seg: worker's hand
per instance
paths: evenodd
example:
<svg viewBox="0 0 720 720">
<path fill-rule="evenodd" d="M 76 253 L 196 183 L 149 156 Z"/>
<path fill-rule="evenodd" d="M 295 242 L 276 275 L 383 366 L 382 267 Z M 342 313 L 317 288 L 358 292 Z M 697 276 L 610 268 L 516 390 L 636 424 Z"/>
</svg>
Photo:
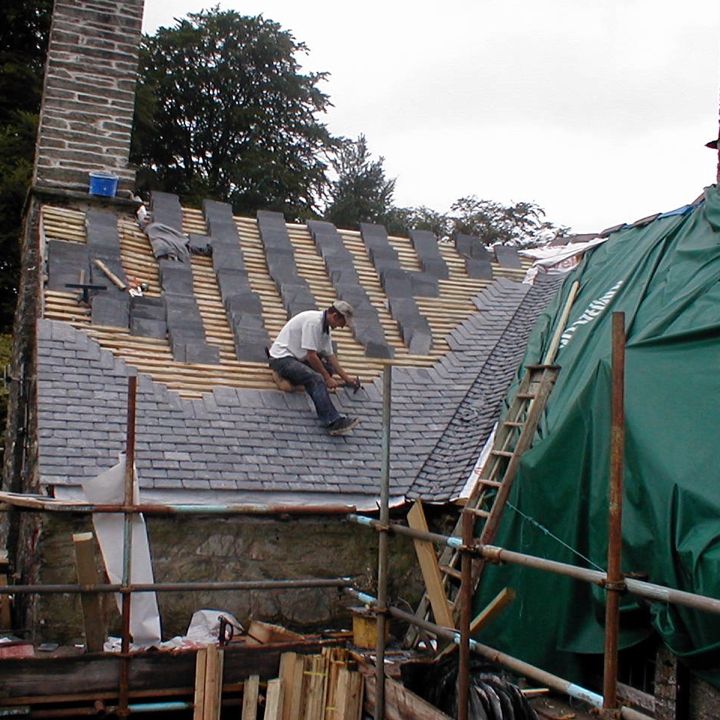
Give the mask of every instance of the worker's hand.
<svg viewBox="0 0 720 720">
<path fill-rule="evenodd" d="M 326 385 L 329 390 L 333 390 L 337 388 L 339 385 L 338 381 L 335 380 L 332 376 L 328 376 L 325 380 Z"/>
</svg>

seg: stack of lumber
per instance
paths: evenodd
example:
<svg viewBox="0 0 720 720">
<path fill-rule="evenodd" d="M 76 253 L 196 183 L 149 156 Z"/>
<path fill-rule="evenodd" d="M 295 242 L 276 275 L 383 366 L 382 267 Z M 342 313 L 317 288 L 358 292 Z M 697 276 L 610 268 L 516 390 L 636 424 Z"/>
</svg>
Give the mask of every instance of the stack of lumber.
<svg viewBox="0 0 720 720">
<path fill-rule="evenodd" d="M 357 669 L 344 648 L 323 648 L 321 654 L 309 655 L 287 652 L 281 656 L 278 677 L 262 683 L 258 675 L 252 675 L 244 681 L 241 720 L 360 720 L 363 697 L 363 677 Z M 222 683 L 223 651 L 215 646 L 199 649 L 197 656 L 194 709 L 194 720 L 218 720 L 222 703 Z"/>
</svg>

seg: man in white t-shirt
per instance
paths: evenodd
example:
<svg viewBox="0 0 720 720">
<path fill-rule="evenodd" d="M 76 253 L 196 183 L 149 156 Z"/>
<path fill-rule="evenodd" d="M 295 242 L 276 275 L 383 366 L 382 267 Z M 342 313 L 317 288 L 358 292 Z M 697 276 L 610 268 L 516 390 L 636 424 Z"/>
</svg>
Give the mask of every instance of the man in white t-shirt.
<svg viewBox="0 0 720 720">
<path fill-rule="evenodd" d="M 331 435 L 343 435 L 349 433 L 360 420 L 340 414 L 331 401 L 328 391 L 344 384 L 356 386 L 357 381 L 350 377 L 341 366 L 333 351 L 331 330 L 351 325 L 353 308 L 347 301 L 337 300 L 325 311 L 310 310 L 299 313 L 286 323 L 269 350 L 269 367 L 293 385 L 302 385 L 311 397 L 320 420 Z M 332 375 L 338 375 L 342 382 L 335 379 Z"/>
</svg>

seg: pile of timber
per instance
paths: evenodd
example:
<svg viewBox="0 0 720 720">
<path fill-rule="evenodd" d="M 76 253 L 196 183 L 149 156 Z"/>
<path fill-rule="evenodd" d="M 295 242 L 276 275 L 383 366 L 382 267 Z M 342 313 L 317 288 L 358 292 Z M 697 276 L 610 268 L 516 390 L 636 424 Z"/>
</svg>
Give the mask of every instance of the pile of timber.
<svg viewBox="0 0 720 720">
<path fill-rule="evenodd" d="M 322 648 L 321 654 L 305 655 L 287 651 L 281 655 L 278 677 L 262 683 L 259 675 L 251 675 L 243 683 L 241 720 L 358 720 L 361 716 L 363 693 L 363 677 L 346 649 L 337 647 Z M 194 720 L 219 720 L 222 701 L 224 650 L 214 644 L 198 650 L 196 658 L 196 675 L 194 699 Z"/>
</svg>

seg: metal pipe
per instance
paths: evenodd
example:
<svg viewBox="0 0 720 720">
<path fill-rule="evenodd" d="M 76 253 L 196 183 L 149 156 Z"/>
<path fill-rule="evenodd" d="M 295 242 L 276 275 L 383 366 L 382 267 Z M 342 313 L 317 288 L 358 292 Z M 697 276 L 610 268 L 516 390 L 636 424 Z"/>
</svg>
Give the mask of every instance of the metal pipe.
<svg viewBox="0 0 720 720">
<path fill-rule="evenodd" d="M 496 663 L 504 666 L 519 674 L 534 680 L 556 691 L 585 702 L 597 708 L 602 706 L 603 699 L 600 695 L 575 684 L 530 664 L 470 639 L 469 646 L 472 651 Z M 444 637 L 456 643 L 461 643 L 461 634 L 446 627 L 440 626 L 394 607 L 389 607 L 389 612 L 392 616 L 430 631 L 438 636 Z M 651 717 L 629 708 L 620 709 L 621 717 L 627 720 L 653 720 Z M 350 594 L 357 596 L 361 594 L 353 590 L 349 590 Z"/>
<path fill-rule="evenodd" d="M 605 587 L 607 580 L 606 572 L 577 567 L 572 565 L 530 555 L 519 553 L 497 546 L 476 544 L 467 551 L 491 562 L 500 563 L 506 562 L 551 572 Z M 625 578 L 624 583 L 627 591 L 650 600 L 681 605 L 708 612 L 720 614 L 720 600 L 711 597 L 674 589 L 640 580 Z M 390 531 L 436 542 L 440 542 L 456 548 L 462 548 L 461 538 L 444 536 L 412 529 L 391 522 L 389 526 Z M 351 515 L 348 519 L 361 524 L 377 528 L 379 524 L 377 520 Z"/>
<path fill-rule="evenodd" d="M 236 581 L 222 581 L 165 583 L 129 584 L 127 592 L 174 592 L 178 591 L 227 590 L 254 590 L 265 589 L 276 590 L 302 588 L 346 587 L 352 583 L 352 578 L 345 578 L 280 580 Z M 0 586 L 0 595 L 27 594 L 35 593 L 40 594 L 91 592 L 106 593 L 117 593 L 123 591 L 123 584 L 113 584 L 84 585 L 76 584 L 55 584 L 53 585 L 26 585 Z"/>
<path fill-rule="evenodd" d="M 119 689 L 119 701 L 118 716 L 125 717 L 128 713 L 130 661 L 129 651 L 130 647 L 130 629 L 132 596 L 129 590 L 132 568 L 132 526 L 133 514 L 126 512 L 124 516 L 123 531 L 123 563 L 121 612 L 122 616 L 121 631 L 121 652 L 123 656 L 120 666 Z M 134 469 L 135 447 L 136 405 L 137 378 L 134 374 L 128 377 L 127 404 L 127 416 L 124 497 L 124 505 L 132 505 L 134 501 Z"/>
<path fill-rule="evenodd" d="M 624 313 L 615 311 L 612 315 L 612 365 L 610 463 L 609 474 L 608 549 L 605 625 L 603 692 L 605 710 L 610 711 L 617 709 L 617 683 L 620 594 L 624 588 L 622 581 L 622 514 L 624 459 L 624 381 L 625 347 Z"/>
<path fill-rule="evenodd" d="M 391 532 L 440 544 L 446 545 L 454 549 L 460 549 L 464 546 L 461 539 L 453 536 L 447 536 L 432 532 L 419 530 L 396 523 L 389 523 L 387 526 Z M 368 517 L 355 514 L 350 514 L 346 517 L 348 521 L 374 528 L 379 530 L 382 526 L 381 522 Z"/>
<path fill-rule="evenodd" d="M 142 513 L 148 515 L 183 515 L 187 514 L 208 515 L 220 514 L 225 515 L 311 515 L 315 514 L 330 515 L 344 515 L 355 511 L 357 507 L 350 505 L 322 505 L 246 504 L 220 504 L 212 505 L 147 503 L 127 504 L 97 504 L 55 501 L 51 500 L 44 501 L 30 498 L 31 505 L 23 504 L 23 498 L 0 493 L 0 505 L 9 505 L 20 511 L 84 513 Z"/>
<path fill-rule="evenodd" d="M 118 708 L 102 705 L 102 707 L 63 708 L 42 710 L 32 709 L 32 717 L 45 718 L 58 718 L 65 717 L 74 718 L 80 716 L 112 716 Z M 140 703 L 129 703 L 127 707 L 128 714 L 139 713 L 182 711 L 192 709 L 194 703 L 187 701 L 170 701 L 166 702 Z"/>
<path fill-rule="evenodd" d="M 603 699 L 597 694 L 568 682 L 556 676 L 480 643 L 470 638 L 469 646 L 472 651 L 518 672 L 520 674 L 538 681 L 557 691 L 582 700 L 596 707 L 600 707 Z M 459 633 L 426 620 L 422 620 L 416 616 L 393 607 L 389 611 L 394 617 L 417 625 L 438 635 L 457 643 L 461 641 Z"/>
<path fill-rule="evenodd" d="M 162 712 L 184 710 L 191 709 L 194 707 L 194 703 L 187 701 L 173 701 L 171 702 L 141 703 L 133 703 L 128 706 L 130 713 Z"/>
<path fill-rule="evenodd" d="M 391 400 L 392 386 L 392 364 L 386 364 L 383 369 L 383 404 L 382 467 L 380 493 L 380 523 L 378 539 L 378 596 L 376 607 L 377 638 L 376 643 L 376 687 L 374 716 L 375 720 L 383 720 L 385 715 L 385 675 L 384 671 L 385 651 L 385 639 L 387 604 L 389 497 L 390 467 Z"/>
<path fill-rule="evenodd" d="M 607 582 L 607 576 L 605 572 L 581 568 L 567 564 L 514 552 L 500 547 L 486 545 L 477 547 L 481 555 L 492 562 L 505 562 L 552 572 L 588 582 L 604 587 Z M 673 589 L 647 582 L 629 578 L 625 578 L 625 586 L 628 591 L 638 596 L 661 602 L 678 604 L 700 610 L 720 614 L 720 600 L 706 596 Z"/>
<path fill-rule="evenodd" d="M 461 637 L 459 647 L 458 676 L 458 720 L 468 720 L 468 712 L 470 684 L 470 625 L 473 594 L 472 571 L 472 556 L 466 551 L 462 551 L 461 557 L 460 618 L 460 631 Z M 467 509 L 462 515 L 462 527 L 463 545 L 469 547 L 473 541 L 474 518 Z"/>
</svg>

